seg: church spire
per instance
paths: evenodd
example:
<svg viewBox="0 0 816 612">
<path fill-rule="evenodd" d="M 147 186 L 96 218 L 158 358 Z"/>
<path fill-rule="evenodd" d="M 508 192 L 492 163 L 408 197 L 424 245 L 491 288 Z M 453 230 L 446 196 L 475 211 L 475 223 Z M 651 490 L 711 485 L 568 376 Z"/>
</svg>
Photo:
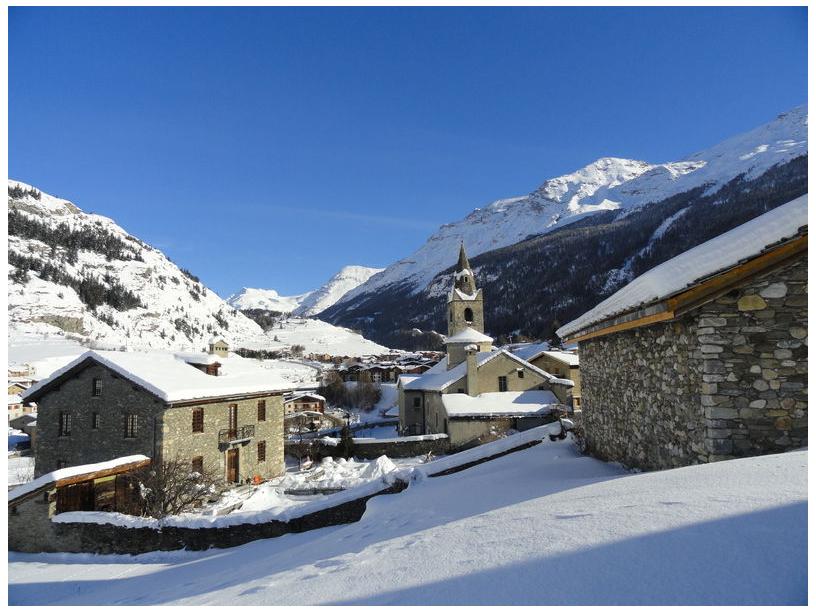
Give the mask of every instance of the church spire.
<svg viewBox="0 0 816 612">
<path fill-rule="evenodd" d="M 454 278 L 454 288 L 466 295 L 473 295 L 476 291 L 475 281 L 464 246 L 464 242 L 461 242 L 459 256 Z"/>
</svg>

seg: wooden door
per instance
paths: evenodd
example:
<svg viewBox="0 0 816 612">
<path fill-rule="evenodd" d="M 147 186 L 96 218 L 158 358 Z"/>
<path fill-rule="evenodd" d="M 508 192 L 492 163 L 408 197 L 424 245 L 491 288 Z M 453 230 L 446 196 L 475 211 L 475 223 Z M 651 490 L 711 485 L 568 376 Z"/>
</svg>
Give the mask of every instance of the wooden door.
<svg viewBox="0 0 816 612">
<path fill-rule="evenodd" d="M 227 481 L 233 483 L 239 483 L 239 449 L 227 449 Z"/>
<path fill-rule="evenodd" d="M 94 486 L 93 481 L 89 481 L 63 487 L 57 488 L 57 513 L 76 511 L 94 511 Z"/>
</svg>

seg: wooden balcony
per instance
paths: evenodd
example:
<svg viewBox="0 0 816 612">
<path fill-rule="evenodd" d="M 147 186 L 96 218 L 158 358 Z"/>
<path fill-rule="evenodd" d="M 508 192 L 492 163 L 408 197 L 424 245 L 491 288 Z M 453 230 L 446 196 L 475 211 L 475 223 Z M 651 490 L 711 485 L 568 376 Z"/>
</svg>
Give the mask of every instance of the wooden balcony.
<svg viewBox="0 0 816 612">
<path fill-rule="evenodd" d="M 234 429 L 223 429 L 219 431 L 219 444 L 225 444 L 246 441 L 254 437 L 255 433 L 255 425 L 245 425 Z"/>
</svg>

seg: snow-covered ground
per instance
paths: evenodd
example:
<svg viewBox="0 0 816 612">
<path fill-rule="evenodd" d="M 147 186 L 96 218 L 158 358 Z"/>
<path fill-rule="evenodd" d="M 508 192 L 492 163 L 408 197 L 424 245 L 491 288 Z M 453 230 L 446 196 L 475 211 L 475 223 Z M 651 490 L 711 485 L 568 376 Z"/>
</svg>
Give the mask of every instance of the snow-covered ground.
<svg viewBox="0 0 816 612">
<path fill-rule="evenodd" d="M 34 480 L 34 456 L 24 456 L 8 455 L 8 485 L 20 485 Z"/>
<path fill-rule="evenodd" d="M 406 492 L 372 498 L 361 522 L 256 542 L 236 548 L 196 552 L 152 553 L 134 557 L 66 554 L 9 554 L 9 604 L 257 604 L 683 604 L 803 604 L 807 602 L 807 451 L 802 451 L 650 473 L 630 474 L 620 468 L 578 455 L 569 440 L 535 446 L 450 476 L 414 481 Z"/>
<path fill-rule="evenodd" d="M 312 353 L 354 357 L 366 355 L 378 355 L 392 352 L 388 348 L 366 339 L 361 335 L 345 328 L 335 326 L 316 319 L 290 317 L 280 321 L 277 327 L 268 330 L 262 338 L 244 342 L 240 346 L 251 349 L 262 349 L 272 351 L 295 345 L 303 345 L 305 355 Z"/>
</svg>

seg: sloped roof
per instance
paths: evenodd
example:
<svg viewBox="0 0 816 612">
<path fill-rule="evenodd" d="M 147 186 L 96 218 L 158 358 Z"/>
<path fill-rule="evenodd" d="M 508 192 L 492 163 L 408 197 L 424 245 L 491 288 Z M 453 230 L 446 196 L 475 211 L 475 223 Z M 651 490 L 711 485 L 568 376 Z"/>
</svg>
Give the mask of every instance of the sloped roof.
<svg viewBox="0 0 816 612">
<path fill-rule="evenodd" d="M 155 351 L 149 352 L 94 351 L 90 350 L 25 391 L 21 396 L 26 400 L 35 399 L 41 390 L 60 377 L 90 359 L 111 369 L 164 401 L 169 402 L 266 392 L 276 392 L 291 389 L 292 385 L 268 369 L 262 368 L 251 360 L 234 357 L 224 361 L 218 376 L 208 375 L 171 353 Z"/>
<path fill-rule="evenodd" d="M 534 359 L 550 349 L 550 346 L 548 342 L 540 342 L 536 343 L 529 343 L 521 346 L 511 347 L 509 349 L 512 353 L 528 361 L 530 361 Z"/>
<path fill-rule="evenodd" d="M 144 455 L 130 455 L 103 462 L 63 468 L 45 474 L 8 492 L 8 500 L 9 506 L 43 490 L 64 484 L 71 484 L 82 481 L 84 477 L 95 475 L 95 477 L 102 477 L 130 471 L 149 465 L 151 459 Z"/>
<path fill-rule="evenodd" d="M 546 355 L 569 366 L 579 366 L 579 355 L 575 353 L 560 351 L 545 351 L 540 354 Z"/>
<path fill-rule="evenodd" d="M 682 292 L 714 275 L 735 267 L 744 261 L 758 256 L 775 245 L 792 239 L 807 229 L 808 198 L 806 194 L 695 247 L 655 267 L 638 277 L 592 309 L 557 330 L 557 334 L 563 338 L 573 336 L 589 327 L 614 317 L 663 300 Z"/>
<path fill-rule="evenodd" d="M 476 343 L 493 342 L 493 338 L 482 333 L 470 327 L 469 327 L 449 337 L 445 340 L 445 344 L 462 343 L 468 344 L 471 343 Z"/>
<path fill-rule="evenodd" d="M 519 392 L 491 392 L 473 396 L 462 393 L 443 394 L 441 398 L 448 415 L 452 417 L 460 416 L 506 416 L 547 414 L 561 404 L 552 391 L 540 390 L 528 390 Z"/>
<path fill-rule="evenodd" d="M 409 390 L 443 391 L 451 385 L 467 375 L 467 362 L 465 361 L 447 371 L 447 358 L 422 375 L 406 383 L 403 388 Z M 492 360 L 503 355 L 543 377 L 553 384 L 561 384 L 567 386 L 574 386 L 573 381 L 556 377 L 503 349 L 476 353 L 476 361 L 477 369 Z"/>
</svg>

